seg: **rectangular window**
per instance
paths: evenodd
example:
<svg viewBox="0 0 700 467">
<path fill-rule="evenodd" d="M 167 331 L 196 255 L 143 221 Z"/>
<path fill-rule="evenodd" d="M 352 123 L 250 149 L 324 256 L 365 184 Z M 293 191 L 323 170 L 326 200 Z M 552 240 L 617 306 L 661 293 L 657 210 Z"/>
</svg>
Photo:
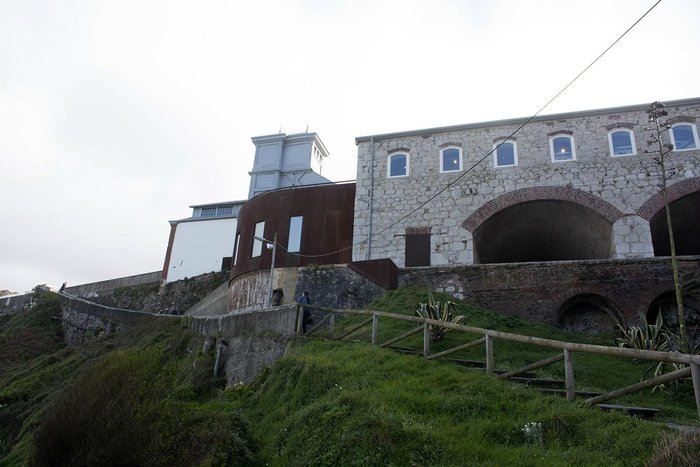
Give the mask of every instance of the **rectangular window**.
<svg viewBox="0 0 700 467">
<path fill-rule="evenodd" d="M 294 216 L 290 218 L 288 245 L 287 252 L 298 252 L 300 251 L 303 216 Z"/>
<path fill-rule="evenodd" d="M 451 148 L 446 148 L 441 151 L 440 168 L 441 172 L 462 171 L 462 153 L 461 148 L 449 147 Z"/>
<path fill-rule="evenodd" d="M 217 207 L 203 207 L 201 211 L 201 217 L 211 217 L 216 216 Z"/>
<path fill-rule="evenodd" d="M 517 165 L 517 152 L 516 148 L 515 143 L 509 142 L 504 142 L 499 145 L 494 145 L 496 146 L 495 157 L 495 166 L 498 167 L 514 166 Z"/>
<path fill-rule="evenodd" d="M 633 137 L 633 133 L 629 130 L 620 130 L 609 133 L 609 140 L 612 156 L 617 156 L 632 155 L 636 153 L 636 150 Z"/>
<path fill-rule="evenodd" d="M 393 154 L 388 157 L 388 178 L 397 177 L 402 177 L 408 175 L 408 167 L 409 165 L 408 154 L 401 153 L 397 154 Z"/>
<path fill-rule="evenodd" d="M 556 137 L 550 138 L 550 148 L 552 156 L 552 161 L 555 162 L 568 161 L 575 160 L 575 151 L 572 137 L 568 136 L 558 136 Z"/>
<path fill-rule="evenodd" d="M 251 257 L 257 257 L 261 256 L 263 244 L 263 240 L 258 240 L 264 238 L 265 221 L 262 221 L 255 224 L 255 231 L 254 235 L 252 252 Z"/>
<path fill-rule="evenodd" d="M 671 134 L 674 150 L 675 151 L 689 150 L 697 148 L 697 131 L 695 125 L 685 124 L 680 124 L 672 127 Z"/>
<path fill-rule="evenodd" d="M 239 249 L 240 243 L 240 232 L 236 235 L 234 248 L 233 265 L 235 266 L 237 263 Z"/>
</svg>

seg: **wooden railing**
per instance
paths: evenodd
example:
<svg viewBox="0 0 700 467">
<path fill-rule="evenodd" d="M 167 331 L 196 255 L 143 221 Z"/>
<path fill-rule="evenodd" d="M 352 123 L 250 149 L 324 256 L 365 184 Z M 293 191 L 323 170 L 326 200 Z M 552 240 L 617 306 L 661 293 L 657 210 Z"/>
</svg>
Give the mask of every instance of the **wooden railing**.
<svg viewBox="0 0 700 467">
<path fill-rule="evenodd" d="M 577 352 L 687 365 L 681 369 L 597 396 L 584 400 L 589 405 L 597 404 L 651 387 L 676 381 L 691 376 L 693 385 L 698 416 L 700 419 L 700 355 L 623 348 L 561 341 L 492 330 L 401 314 L 371 310 L 357 309 L 336 309 L 311 305 L 302 305 L 306 308 L 324 313 L 324 317 L 306 332 L 307 336 L 327 323 L 332 338 L 338 340 L 345 338 L 371 323 L 371 344 L 387 347 L 422 331 L 423 335 L 423 343 L 422 356 L 427 359 L 437 359 L 485 343 L 485 365 L 487 374 L 494 375 L 493 340 L 499 339 L 561 350 L 559 354 L 496 376 L 497 378 L 506 379 L 563 360 L 565 377 L 566 397 L 571 400 L 575 397 L 575 385 L 573 352 Z M 470 342 L 430 355 L 430 346 L 431 336 L 428 328 L 432 325 L 484 336 Z M 378 342 L 379 317 L 418 323 L 417 327 L 382 343 Z M 344 315 L 363 315 L 368 317 L 348 329 L 344 329 L 341 335 L 335 337 L 335 319 L 337 314 Z M 299 304 L 296 332 L 301 334 L 303 327 L 303 308 Z"/>
</svg>

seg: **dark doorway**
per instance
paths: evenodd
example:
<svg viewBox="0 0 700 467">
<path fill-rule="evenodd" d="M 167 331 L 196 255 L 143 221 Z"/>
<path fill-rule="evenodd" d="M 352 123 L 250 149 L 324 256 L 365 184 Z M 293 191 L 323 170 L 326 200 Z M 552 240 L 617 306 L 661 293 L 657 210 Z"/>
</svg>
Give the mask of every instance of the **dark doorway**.
<svg viewBox="0 0 700 467">
<path fill-rule="evenodd" d="M 540 200 L 520 203 L 497 212 L 481 224 L 474 232 L 475 262 L 482 263 L 497 263 L 597 259 L 606 259 L 612 257 L 613 248 L 611 223 L 592 209 L 573 202 L 556 200 Z"/>
<path fill-rule="evenodd" d="M 405 267 L 430 266 L 430 241 L 431 237 L 430 233 L 407 233 L 405 239 Z"/>
<path fill-rule="evenodd" d="M 671 203 L 670 202 L 671 219 L 674 232 L 674 239 L 677 255 L 700 255 L 700 191 L 683 197 Z M 665 209 L 664 207 L 650 220 L 650 228 L 655 256 L 670 256 L 670 248 Z"/>
</svg>

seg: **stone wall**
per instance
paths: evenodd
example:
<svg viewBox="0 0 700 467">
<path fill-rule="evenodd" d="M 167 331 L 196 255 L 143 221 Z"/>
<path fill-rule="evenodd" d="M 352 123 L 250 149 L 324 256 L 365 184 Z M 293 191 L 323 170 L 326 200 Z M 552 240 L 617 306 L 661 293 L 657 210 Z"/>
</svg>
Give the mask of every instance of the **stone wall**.
<svg viewBox="0 0 700 467">
<path fill-rule="evenodd" d="M 275 269 L 273 288 L 283 288 L 284 293 L 283 304 L 296 303 L 296 299 L 306 290 L 310 291 L 312 303 L 322 306 L 341 308 L 363 307 L 384 293 L 384 289 L 362 275 L 352 270 L 345 265 L 319 265 L 296 268 L 279 268 Z M 233 278 L 229 285 L 229 311 L 237 313 L 265 307 L 269 289 L 269 271 L 255 271 Z"/>
<path fill-rule="evenodd" d="M 299 273 L 294 297 L 299 297 L 305 290 L 309 290 L 312 303 L 320 306 L 336 308 L 359 308 L 365 306 L 386 292 L 383 288 L 344 265 L 324 265 L 320 266 L 312 266 L 299 268 Z"/>
<path fill-rule="evenodd" d="M 111 283 L 110 287 L 105 283 L 88 284 L 65 289 L 67 293 L 93 301 L 110 307 L 166 314 L 182 314 L 196 304 L 219 286 L 227 281 L 228 272 L 218 272 L 204 274 L 194 277 L 168 283 L 161 287 L 159 281 L 154 281 L 123 285 L 124 281 L 105 281 Z M 147 278 L 150 275 L 132 276 Z"/>
<path fill-rule="evenodd" d="M 477 124 L 358 138 L 358 155 L 354 234 L 355 245 L 374 233 L 369 254 L 367 242 L 359 244 L 353 250 L 353 261 L 390 257 L 400 268 L 404 266 L 404 236 L 410 229 L 431 228 L 431 265 L 475 264 L 474 231 L 482 221 L 507 206 L 538 199 L 557 199 L 585 206 L 612 223 L 613 258 L 640 258 L 653 256 L 648 207 L 658 208 L 660 169 L 651 156 L 644 154 L 649 133 L 643 129 L 647 122 L 646 105 L 632 107 L 538 117 L 522 129 L 512 140 L 517 146 L 517 166 L 495 167 L 492 154 L 479 162 L 494 146 L 515 131 L 524 119 Z M 681 196 L 697 191 L 700 174 L 700 150 L 673 151 L 667 158 L 667 169 L 671 175 L 669 183 L 683 188 Z M 628 127 L 633 130 L 637 153 L 629 156 L 610 156 L 608 132 L 619 127 Z M 569 132 L 574 137 L 575 161 L 552 162 L 550 136 Z M 442 173 L 439 164 L 440 150 L 447 146 L 459 147 L 463 154 L 462 171 Z M 700 101 L 695 99 L 666 105 L 670 119 L 682 117 L 687 121 L 694 121 L 700 114 Z M 387 178 L 388 155 L 398 151 L 409 154 L 408 176 Z M 428 203 L 404 220 L 400 220 L 423 202 Z M 545 197 L 553 187 L 557 191 L 552 198 Z M 481 220 L 472 217 L 481 210 Z M 444 187 L 444 191 L 431 200 Z"/>
<path fill-rule="evenodd" d="M 650 258 L 648 259 L 496 264 L 455 267 L 413 268 L 401 270 L 400 285 L 416 285 L 449 293 L 458 298 L 465 298 L 487 308 L 506 314 L 559 326 L 570 320 L 576 321 L 578 313 L 587 314 L 594 308 L 600 311 L 600 319 L 606 318 L 603 314 L 628 324 L 637 323 L 639 314 L 646 314 L 654 301 L 674 289 L 669 258 Z M 683 282 L 691 289 L 700 285 L 700 257 L 685 257 L 678 262 Z M 574 324 L 571 329 L 581 330 Z M 574 315 L 563 316 L 566 312 Z"/>
<path fill-rule="evenodd" d="M 65 291 L 69 294 L 86 298 L 91 298 L 100 296 L 120 288 L 137 286 L 139 285 L 156 283 L 160 281 L 161 277 L 161 271 L 152 272 L 96 282 L 66 287 Z"/>
</svg>

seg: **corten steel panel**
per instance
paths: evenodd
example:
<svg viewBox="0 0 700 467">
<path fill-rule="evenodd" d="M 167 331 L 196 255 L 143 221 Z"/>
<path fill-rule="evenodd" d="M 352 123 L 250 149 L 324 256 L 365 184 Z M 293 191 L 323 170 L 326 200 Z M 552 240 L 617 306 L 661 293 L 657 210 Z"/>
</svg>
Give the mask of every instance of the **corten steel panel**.
<svg viewBox="0 0 700 467">
<path fill-rule="evenodd" d="M 358 261 L 347 264 L 349 268 L 357 272 L 371 280 L 378 285 L 385 289 L 390 290 L 396 289 L 398 284 L 398 269 L 394 262 L 389 258 L 373 260 Z"/>
<path fill-rule="evenodd" d="M 238 233 L 240 233 L 240 244 L 238 248 L 238 261 L 231 271 L 231 278 L 256 270 L 270 268 L 272 252 L 264 247 L 259 257 L 251 258 L 255 226 L 257 222 L 265 221 L 264 238 L 271 241 L 276 232 L 278 245 L 276 254 L 275 267 L 303 266 L 313 264 L 333 264 L 346 263 L 351 262 L 354 213 L 355 183 L 347 184 L 288 188 L 263 193 L 251 199 L 241 208 L 238 218 Z M 296 254 L 285 252 L 288 244 L 290 216 L 303 216 L 300 252 Z"/>
</svg>

